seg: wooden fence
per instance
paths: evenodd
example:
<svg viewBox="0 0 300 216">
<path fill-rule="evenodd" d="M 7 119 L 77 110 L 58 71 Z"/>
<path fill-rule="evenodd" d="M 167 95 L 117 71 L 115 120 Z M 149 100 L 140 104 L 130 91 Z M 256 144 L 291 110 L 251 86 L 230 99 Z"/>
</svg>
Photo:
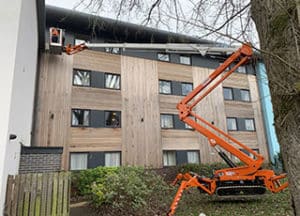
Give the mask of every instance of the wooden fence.
<svg viewBox="0 0 300 216">
<path fill-rule="evenodd" d="M 58 173 L 44 173 L 22 174 L 8 177 L 6 199 L 4 214 L 6 216 L 65 216 L 69 215 L 70 179 L 70 173 L 66 172 L 62 172 Z"/>
</svg>

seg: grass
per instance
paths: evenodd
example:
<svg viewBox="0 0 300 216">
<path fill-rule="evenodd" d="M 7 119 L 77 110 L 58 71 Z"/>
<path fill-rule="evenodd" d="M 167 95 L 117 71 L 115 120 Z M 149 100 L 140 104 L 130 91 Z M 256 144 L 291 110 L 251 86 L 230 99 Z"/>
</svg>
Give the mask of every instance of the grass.
<svg viewBox="0 0 300 216">
<path fill-rule="evenodd" d="M 197 216 L 201 213 L 203 213 L 207 216 L 250 216 L 254 215 L 257 216 L 287 216 L 291 215 L 290 204 L 290 196 L 288 191 L 286 191 L 275 194 L 268 193 L 256 199 L 238 200 L 232 200 L 222 201 L 218 198 L 204 194 L 200 194 L 197 189 L 193 189 L 188 192 L 185 191 L 176 213 L 176 216 Z"/>
</svg>

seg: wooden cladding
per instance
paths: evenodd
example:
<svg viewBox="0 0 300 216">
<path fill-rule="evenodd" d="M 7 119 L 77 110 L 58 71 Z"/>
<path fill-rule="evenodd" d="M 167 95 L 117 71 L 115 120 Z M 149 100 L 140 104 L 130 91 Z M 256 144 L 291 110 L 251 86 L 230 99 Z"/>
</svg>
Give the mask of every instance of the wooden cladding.
<svg viewBox="0 0 300 216">
<path fill-rule="evenodd" d="M 233 101 L 225 101 L 225 112 L 227 117 L 232 117 L 249 118 L 254 118 L 254 112 L 252 103 Z"/>
<path fill-rule="evenodd" d="M 159 62 L 158 60 L 157 65 L 158 75 L 158 79 L 167 80 L 171 80 L 185 82 L 193 82 L 192 67 L 184 65 L 168 63 L 166 62 Z"/>
<path fill-rule="evenodd" d="M 229 87 L 243 89 L 248 89 L 249 87 L 248 78 L 247 78 L 248 76 L 244 74 L 234 73 L 232 73 L 228 79 L 224 80 L 223 85 L 225 87 Z"/>
<path fill-rule="evenodd" d="M 62 166 L 66 168 L 68 166 L 67 161 L 67 154 L 69 139 L 69 134 L 71 117 L 70 113 L 71 107 L 72 81 L 73 61 L 73 57 L 65 55 L 52 55 L 48 53 L 43 53 L 40 58 L 40 68 L 37 92 L 37 96 L 35 114 L 35 123 L 33 133 L 33 146 L 60 146 L 64 147 Z"/>
<path fill-rule="evenodd" d="M 122 56 L 122 106 L 122 117 L 123 121 L 122 128 L 122 164 L 150 166 L 155 167 L 162 167 L 162 151 L 160 133 L 160 114 L 159 107 L 158 84 L 157 62 L 143 59 Z"/>
<path fill-rule="evenodd" d="M 161 131 L 162 141 L 162 146 L 163 150 L 185 150 L 189 149 L 190 150 L 197 149 L 201 148 L 199 144 L 198 136 L 197 132 L 196 132 L 192 130 L 179 130 L 169 129 L 167 130 L 163 130 Z"/>
<path fill-rule="evenodd" d="M 226 119 L 224 103 L 222 86 L 220 85 L 215 89 L 195 107 L 196 113 L 200 116 L 207 120 L 208 122 L 212 123 L 222 130 L 226 131 Z M 200 151 L 202 161 L 213 162 L 218 161 L 218 158 L 213 155 L 214 151 L 208 142 L 207 138 L 201 134 L 199 134 L 199 142 L 201 146 L 202 151 Z M 194 67 L 193 70 L 194 86 L 198 86 L 201 83 L 208 77 L 212 70 L 204 68 L 198 68 Z"/>
<path fill-rule="evenodd" d="M 71 128 L 71 137 L 70 141 L 69 146 L 71 152 L 75 152 L 96 151 L 110 151 L 121 150 L 121 146 L 122 130 L 119 128 L 113 128 L 115 129 L 107 128 L 88 128 L 78 127 L 75 127 Z"/>
<path fill-rule="evenodd" d="M 120 74 L 121 72 L 121 56 L 119 55 L 115 55 L 102 52 L 98 52 L 89 50 L 85 50 L 74 55 L 74 63 L 73 67 L 76 68 L 90 70 L 107 72 Z"/>
<path fill-rule="evenodd" d="M 103 89 L 95 88 L 77 87 L 73 86 L 72 91 L 71 103 L 73 108 L 89 109 L 102 110 L 121 110 L 122 106 L 121 92 L 117 90 Z"/>
<path fill-rule="evenodd" d="M 177 110 L 176 106 L 180 100 L 181 101 L 183 98 L 183 96 L 173 96 L 160 94 L 159 96 L 160 104 L 160 112 L 163 113 L 178 114 L 178 110 Z"/>
<path fill-rule="evenodd" d="M 187 150 L 200 149 L 202 163 L 218 161 L 214 151 L 208 143 L 207 138 L 197 132 L 189 130 L 162 130 L 160 126 L 160 113 L 177 114 L 176 104 L 185 96 L 159 94 L 159 80 L 193 83 L 194 88 L 205 80 L 212 71 L 211 69 L 138 58 L 86 50 L 73 56 L 59 56 L 43 54 L 41 60 L 36 116 L 36 123 L 34 133 L 34 146 L 64 146 L 64 168 L 68 167 L 68 156 L 70 152 L 117 151 L 122 151 L 122 164 L 137 165 L 156 167 L 162 167 L 162 150 Z M 226 117 L 254 118 L 257 132 L 229 132 L 252 148 L 259 148 L 262 155 L 267 155 L 266 144 L 255 76 L 243 74 L 234 73 L 203 100 L 196 108 L 196 113 L 223 130 L 227 132 Z M 121 111 L 122 128 L 90 128 L 71 127 L 71 109 L 104 110 Z M 115 90 L 101 88 L 78 86 L 72 86 L 72 80 L 73 68 L 86 70 L 90 70 L 92 74 L 98 72 L 120 74 L 121 80 L 121 90 Z M 227 87 L 243 89 L 249 89 L 251 93 L 251 102 L 231 101 L 224 101 L 223 94 L 223 87 Z"/>
</svg>

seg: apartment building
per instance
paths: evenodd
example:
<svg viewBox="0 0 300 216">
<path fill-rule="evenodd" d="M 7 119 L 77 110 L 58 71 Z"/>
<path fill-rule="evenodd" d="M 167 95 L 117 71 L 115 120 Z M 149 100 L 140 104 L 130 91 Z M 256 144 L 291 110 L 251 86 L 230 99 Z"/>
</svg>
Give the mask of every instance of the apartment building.
<svg viewBox="0 0 300 216">
<path fill-rule="evenodd" d="M 62 168 L 75 170 L 105 166 L 136 165 L 156 168 L 187 163 L 207 163 L 221 160 L 210 146 L 206 138 L 179 120 L 177 113 L 176 104 L 204 79 L 228 57 L 225 53 L 203 56 L 198 54 L 176 53 L 169 53 L 164 50 L 122 49 L 114 48 L 94 48 L 69 56 L 65 54 L 59 55 L 52 54 L 47 50 L 40 55 L 40 59 L 33 139 L 33 146 L 62 146 L 64 150 Z M 196 113 L 264 156 L 269 160 L 267 143 L 256 74 L 256 62 L 250 62 L 246 65 L 241 67 L 218 87 L 197 106 Z M 96 27 L 90 27 L 91 17 L 85 14 L 47 6 L 46 11 L 46 30 L 52 26 L 64 29 L 66 43 L 76 44 L 85 41 L 107 43 L 194 43 L 212 46 L 221 46 L 212 42 L 188 36 L 166 32 L 127 23 L 118 22 L 98 17 Z"/>
</svg>

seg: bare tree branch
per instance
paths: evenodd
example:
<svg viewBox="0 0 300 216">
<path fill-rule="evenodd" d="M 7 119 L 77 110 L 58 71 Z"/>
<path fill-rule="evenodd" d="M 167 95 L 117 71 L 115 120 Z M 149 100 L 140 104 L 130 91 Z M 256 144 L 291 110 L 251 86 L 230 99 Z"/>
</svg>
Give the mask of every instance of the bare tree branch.
<svg viewBox="0 0 300 216">
<path fill-rule="evenodd" d="M 250 7 L 250 3 L 248 3 L 248 4 L 236 13 L 229 18 L 220 26 L 213 31 L 208 33 L 208 34 L 203 35 L 202 37 L 206 37 L 212 34 L 217 31 L 219 31 L 223 28 L 232 20 L 240 14 L 246 9 L 249 7 Z"/>
<path fill-rule="evenodd" d="M 147 23 L 150 21 L 152 12 L 154 8 L 158 6 L 161 0 L 156 0 L 152 5 L 149 11 L 147 19 Z"/>
</svg>

